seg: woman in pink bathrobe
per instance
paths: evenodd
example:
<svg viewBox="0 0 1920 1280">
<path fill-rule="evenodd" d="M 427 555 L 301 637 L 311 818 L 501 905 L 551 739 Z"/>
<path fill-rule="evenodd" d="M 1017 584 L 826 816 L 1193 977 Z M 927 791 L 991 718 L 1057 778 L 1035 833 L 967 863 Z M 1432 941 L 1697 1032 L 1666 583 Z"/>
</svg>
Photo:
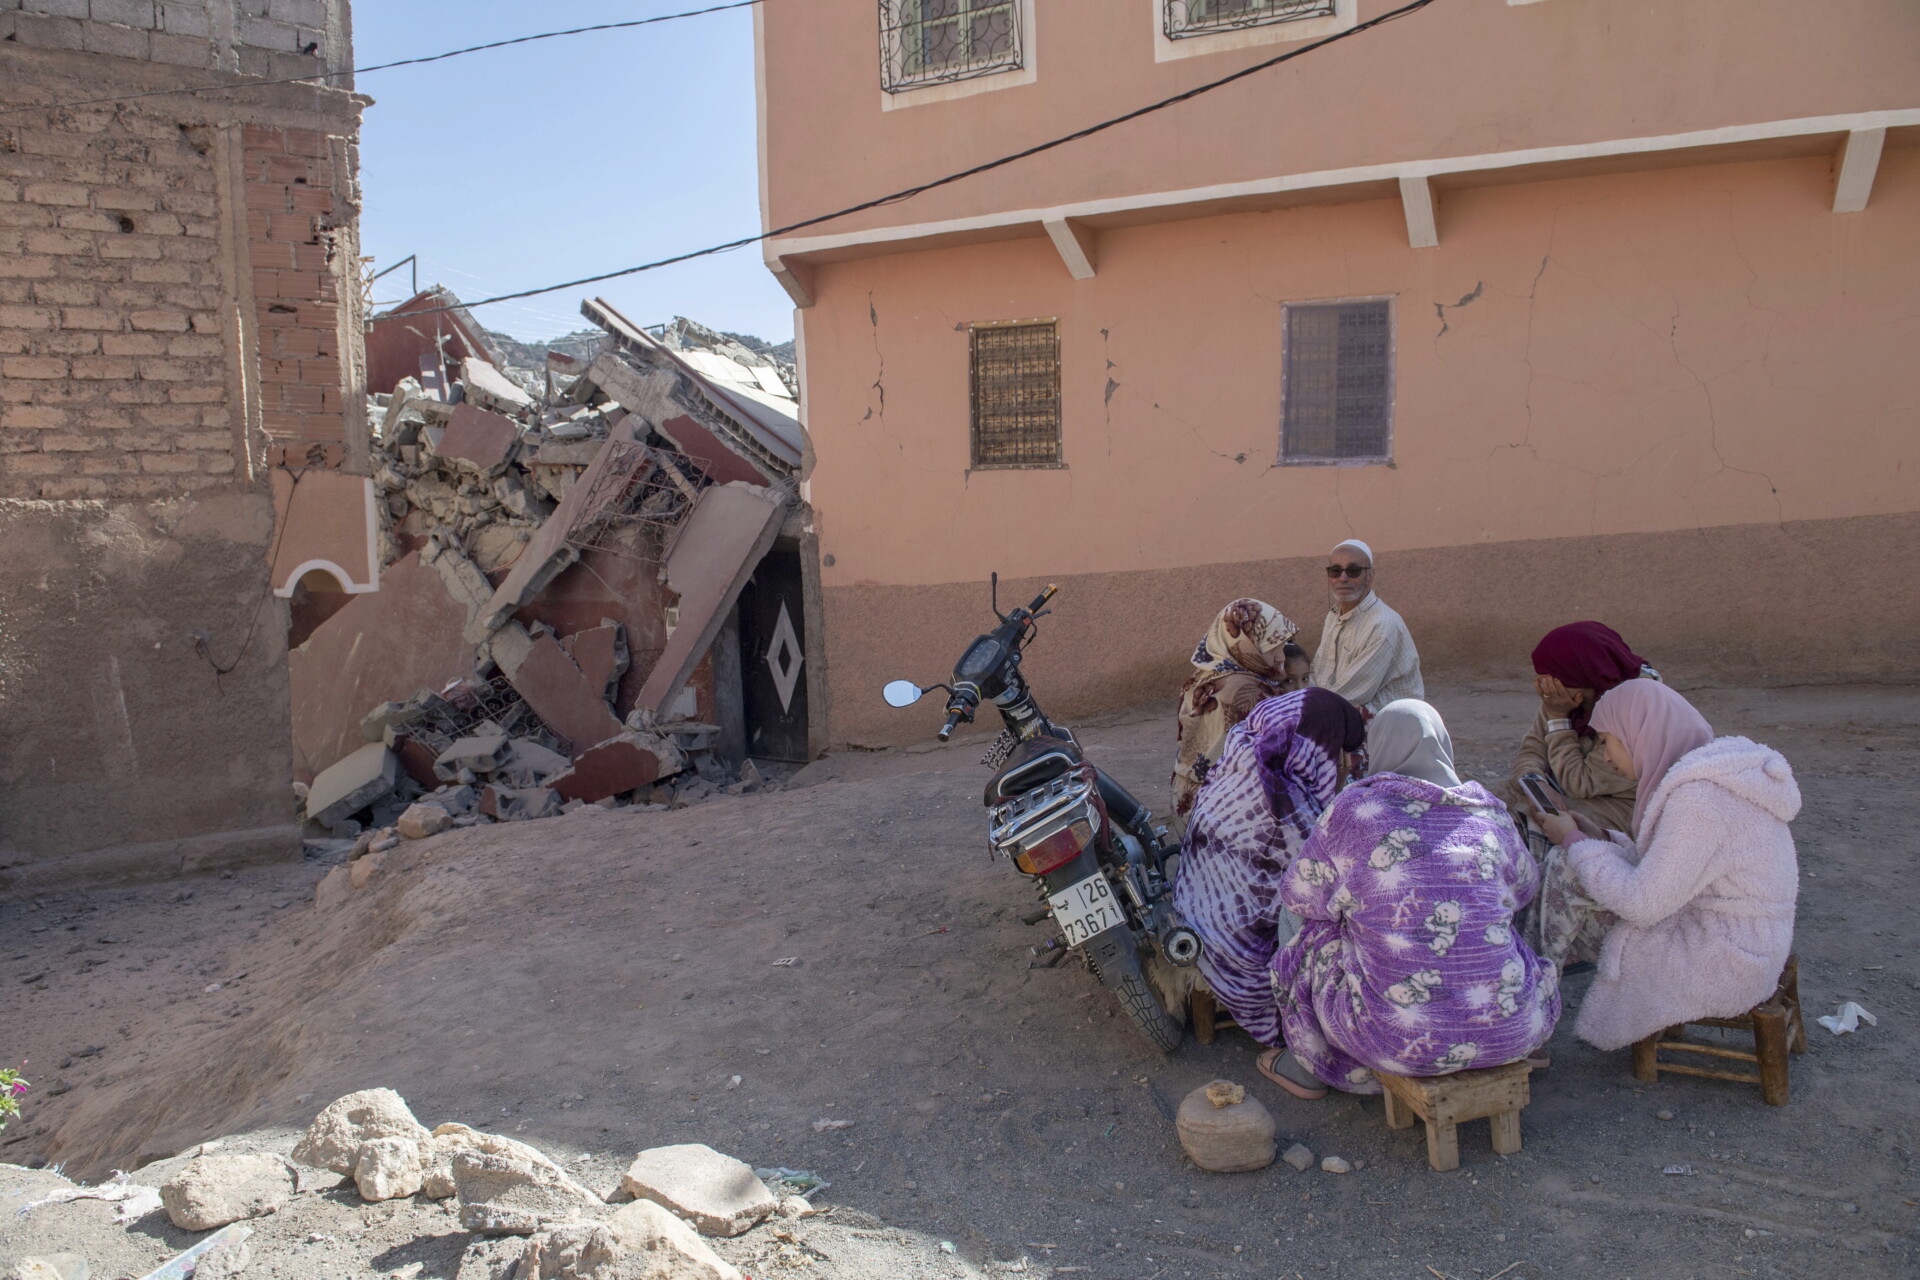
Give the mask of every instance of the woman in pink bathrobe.
<svg viewBox="0 0 1920 1280">
<path fill-rule="evenodd" d="M 1698 1018 L 1737 1016 L 1771 995 L 1791 948 L 1798 872 L 1789 824 L 1802 803 L 1791 769 L 1780 753 L 1743 737 L 1714 738 L 1709 724 L 1678 692 L 1651 680 L 1631 680 L 1601 696 L 1590 720 L 1612 767 L 1638 782 L 1632 834 L 1602 831 L 1589 820 L 1547 815 L 1541 824 L 1555 843 L 1566 846 L 1569 865 L 1588 896 L 1619 918 L 1602 943 L 1596 978 L 1581 1004 L 1575 1028 L 1580 1037 L 1606 1050 L 1623 1047 L 1671 1025 Z"/>
</svg>

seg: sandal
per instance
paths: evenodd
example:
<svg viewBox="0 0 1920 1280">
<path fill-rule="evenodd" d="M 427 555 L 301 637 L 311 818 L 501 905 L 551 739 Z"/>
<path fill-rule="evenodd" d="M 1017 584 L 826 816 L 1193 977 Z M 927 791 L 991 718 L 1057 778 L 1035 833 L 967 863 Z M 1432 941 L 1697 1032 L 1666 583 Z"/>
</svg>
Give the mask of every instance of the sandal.
<svg viewBox="0 0 1920 1280">
<path fill-rule="evenodd" d="M 1531 1071 L 1545 1071 L 1551 1068 L 1551 1054 L 1544 1049 L 1539 1049 L 1528 1055 L 1524 1060 Z"/>
<path fill-rule="evenodd" d="M 1262 1076 L 1297 1098 L 1310 1101 L 1323 1099 L 1328 1091 L 1325 1085 L 1315 1090 L 1290 1079 L 1274 1070 L 1273 1065 L 1284 1052 L 1285 1048 L 1269 1048 L 1256 1057 L 1255 1068 Z"/>
</svg>

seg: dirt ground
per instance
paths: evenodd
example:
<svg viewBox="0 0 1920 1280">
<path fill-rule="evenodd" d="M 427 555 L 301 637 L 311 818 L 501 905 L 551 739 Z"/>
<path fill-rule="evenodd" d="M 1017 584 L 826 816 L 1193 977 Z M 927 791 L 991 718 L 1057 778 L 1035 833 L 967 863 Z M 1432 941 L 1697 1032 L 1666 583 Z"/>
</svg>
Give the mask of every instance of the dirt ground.
<svg viewBox="0 0 1920 1280">
<path fill-rule="evenodd" d="M 428 1125 L 455 1119 L 531 1141 L 603 1187 L 645 1146 L 699 1140 L 757 1165 L 815 1170 L 833 1185 L 815 1198 L 836 1211 L 782 1244 L 752 1237 L 726 1247 L 754 1276 L 942 1277 L 1021 1272 L 1118 1280 L 1209 1278 L 1883 1277 L 1919 1275 L 1920 947 L 1910 886 L 1920 690 L 1901 686 L 1691 690 L 1719 733 L 1745 733 L 1784 751 L 1807 798 L 1797 828 L 1803 875 L 1797 947 L 1809 1017 L 1858 999 L 1880 1022 L 1843 1038 L 1811 1025 L 1811 1052 L 1794 1060 L 1791 1105 L 1768 1109 L 1752 1088 L 1682 1079 L 1637 1085 L 1624 1052 L 1602 1053 L 1573 1039 L 1571 1007 L 1524 1116 L 1524 1150 L 1493 1156 L 1482 1124 L 1463 1127 L 1460 1170 L 1429 1172 L 1418 1130 L 1388 1131 L 1377 1099 L 1292 1100 L 1256 1077 L 1251 1042 L 1234 1033 L 1160 1057 L 1081 967 L 1029 968 L 1031 889 L 985 850 L 979 742 L 829 757 L 774 794 L 723 798 L 682 811 L 584 814 L 451 833 L 398 849 L 359 891 L 315 905 L 325 858 L 196 881 L 0 904 L 0 1058 L 28 1060 L 27 1113 L 0 1138 L 0 1161 L 50 1161 L 91 1180 L 213 1140 L 284 1147 L 320 1106 L 350 1089 L 393 1086 Z M 470 1237 L 433 1204 L 360 1205 L 349 1189 L 309 1195 L 257 1226 L 252 1276 L 476 1276 Z M 1276 1115 L 1282 1139 L 1354 1161 L 1356 1172 L 1206 1175 L 1183 1159 L 1170 1118 L 1188 1090 L 1221 1076 L 1246 1084 Z M 63 1246 L 93 1255 L 95 1277 L 137 1275 L 192 1241 L 156 1214 L 125 1230 L 102 1203 L 4 1212 L 39 1174 L 0 1171 L 0 1262 Z M 1517 686 L 1434 689 L 1467 773 L 1499 774 L 1536 704 Z M 1163 707 L 1081 725 L 1090 754 L 1151 803 L 1164 804 L 1172 734 Z"/>
</svg>

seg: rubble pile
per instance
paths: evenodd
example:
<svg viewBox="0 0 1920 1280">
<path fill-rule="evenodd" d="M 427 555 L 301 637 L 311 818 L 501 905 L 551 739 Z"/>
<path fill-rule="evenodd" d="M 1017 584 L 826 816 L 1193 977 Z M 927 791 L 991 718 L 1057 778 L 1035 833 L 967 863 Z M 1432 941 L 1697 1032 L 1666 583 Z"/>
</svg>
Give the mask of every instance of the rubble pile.
<svg viewBox="0 0 1920 1280">
<path fill-rule="evenodd" d="M 440 583 L 442 623 L 432 636 L 384 637 L 387 642 L 471 653 L 471 669 L 436 687 L 392 689 L 358 721 L 360 745 L 330 743 L 301 796 L 310 834 L 357 839 L 362 852 L 472 823 L 542 818 L 592 805 L 678 807 L 721 792 L 759 790 L 768 780 L 701 710 L 715 696 L 706 652 L 746 578 L 796 505 L 800 440 L 793 365 L 685 318 L 647 332 L 596 299 L 582 309 L 603 335 L 599 343 L 546 352 L 544 370 L 497 366 L 477 355 L 433 357 L 371 401 L 373 516 L 383 578 Z M 306 677 L 363 692 L 389 678 L 356 641 L 322 649 L 337 666 Z M 319 623 L 315 635 L 360 624 L 359 597 Z M 582 590 L 600 591 L 598 619 L 583 618 Z M 308 700 L 336 719 L 353 711 L 323 696 Z"/>
<path fill-rule="evenodd" d="M 126 1202 L 115 1222 L 131 1230 L 150 1230 L 141 1220 L 160 1209 L 179 1232 L 209 1233 L 151 1276 L 235 1276 L 247 1270 L 266 1218 L 300 1217 L 316 1201 L 350 1195 L 369 1205 L 397 1201 L 442 1205 L 454 1221 L 429 1231 L 437 1242 L 450 1226 L 469 1235 L 455 1268 L 461 1280 L 744 1280 L 743 1273 L 708 1241 L 717 1241 L 741 1259 L 792 1253 L 794 1224 L 832 1212 L 810 1200 L 826 1184 L 798 1170 L 757 1169 L 700 1143 L 677 1144 L 638 1152 L 624 1176 L 603 1195 L 581 1182 L 593 1157 L 582 1156 L 579 1178 L 531 1144 L 455 1123 L 424 1127 L 395 1090 L 378 1087 L 347 1094 L 322 1110 L 293 1147 L 241 1151 L 219 1138 L 151 1167 L 141 1182 L 122 1174 L 97 1190 L 68 1184 L 18 1210 L 23 1215 L 47 1205 L 89 1196 Z M 9 1274 L 85 1277 L 90 1268 L 79 1254 L 21 1259 Z M 331 1239 L 308 1233 L 301 1248 Z"/>
</svg>

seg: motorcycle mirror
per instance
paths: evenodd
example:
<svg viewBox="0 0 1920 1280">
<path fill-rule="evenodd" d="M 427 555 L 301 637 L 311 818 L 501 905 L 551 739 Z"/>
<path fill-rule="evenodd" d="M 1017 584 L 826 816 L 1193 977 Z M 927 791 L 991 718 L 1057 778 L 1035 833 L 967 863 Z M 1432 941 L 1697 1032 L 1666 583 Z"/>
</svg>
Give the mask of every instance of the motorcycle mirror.
<svg viewBox="0 0 1920 1280">
<path fill-rule="evenodd" d="M 892 707 L 901 708 L 913 705 L 924 695 L 924 691 L 912 681 L 902 679 L 889 682 L 883 687 L 882 694 L 885 701 Z"/>
</svg>

